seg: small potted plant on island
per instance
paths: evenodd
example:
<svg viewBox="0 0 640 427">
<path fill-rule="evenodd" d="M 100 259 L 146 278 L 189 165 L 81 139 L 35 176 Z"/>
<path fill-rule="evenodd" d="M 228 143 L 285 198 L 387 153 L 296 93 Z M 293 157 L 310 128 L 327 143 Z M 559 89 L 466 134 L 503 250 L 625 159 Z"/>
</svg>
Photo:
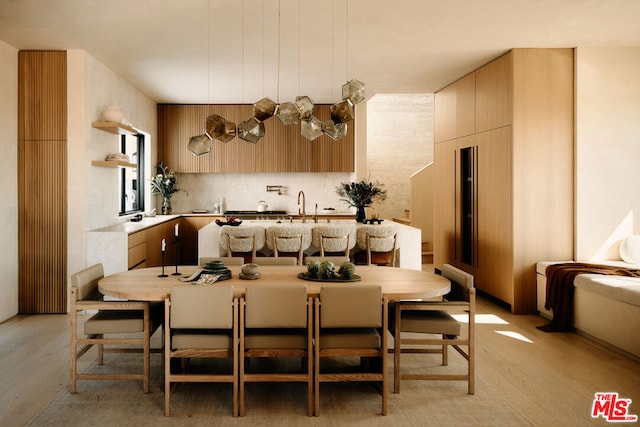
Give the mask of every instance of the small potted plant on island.
<svg viewBox="0 0 640 427">
<path fill-rule="evenodd" d="M 356 222 L 364 222 L 366 218 L 365 207 L 369 206 L 376 201 L 385 201 L 387 194 L 386 190 L 382 189 L 383 184 L 377 182 L 369 182 L 364 179 L 358 182 L 341 182 L 336 189 L 336 193 L 340 196 L 340 200 L 357 209 L 356 218 Z"/>
<path fill-rule="evenodd" d="M 172 210 L 171 202 L 171 198 L 174 193 L 180 190 L 177 186 L 177 180 L 173 171 L 161 163 L 156 168 L 157 174 L 151 178 L 152 194 L 156 194 L 162 196 L 162 215 L 170 215 Z"/>
</svg>

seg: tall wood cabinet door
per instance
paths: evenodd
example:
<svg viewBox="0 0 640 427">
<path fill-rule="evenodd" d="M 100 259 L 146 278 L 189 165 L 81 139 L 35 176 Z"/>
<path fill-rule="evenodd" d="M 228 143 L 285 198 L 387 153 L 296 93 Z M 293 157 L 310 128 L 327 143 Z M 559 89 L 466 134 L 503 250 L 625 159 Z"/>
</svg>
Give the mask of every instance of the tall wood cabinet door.
<svg viewBox="0 0 640 427">
<path fill-rule="evenodd" d="M 498 129 L 477 134 L 477 180 L 478 250 L 476 282 L 476 287 L 510 304 L 513 304 L 513 266 L 512 221 L 511 156 L 511 127 L 503 127 Z"/>
<path fill-rule="evenodd" d="M 446 263 L 453 262 L 455 254 L 455 186 L 456 140 L 434 144 L 434 224 L 433 228 L 434 266 L 439 269 Z"/>
<path fill-rule="evenodd" d="M 476 77 L 474 72 L 457 81 L 456 122 L 456 136 L 461 137 L 474 134 L 476 129 L 476 107 L 475 103 L 476 99 Z"/>
<path fill-rule="evenodd" d="M 476 132 L 480 132 L 505 126 L 512 124 L 512 101 L 513 69 L 512 64 L 513 56 L 511 51 L 486 65 L 478 69 L 475 73 L 476 79 L 475 83 L 476 91 Z"/>
<path fill-rule="evenodd" d="M 436 92 L 434 96 L 434 139 L 435 143 L 451 140 L 455 138 L 457 134 L 457 113 L 456 109 L 457 91 L 457 86 L 455 82 Z"/>
</svg>

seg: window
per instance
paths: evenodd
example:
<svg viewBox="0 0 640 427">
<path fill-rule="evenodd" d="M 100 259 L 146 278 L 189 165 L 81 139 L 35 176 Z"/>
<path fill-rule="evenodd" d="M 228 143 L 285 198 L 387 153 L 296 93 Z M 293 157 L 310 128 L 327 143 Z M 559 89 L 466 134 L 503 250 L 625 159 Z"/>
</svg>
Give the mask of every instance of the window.
<svg viewBox="0 0 640 427">
<path fill-rule="evenodd" d="M 125 215 L 144 211 L 145 205 L 144 165 L 145 155 L 145 139 L 144 134 L 140 133 L 136 135 L 121 135 L 121 152 L 125 154 L 129 155 L 131 163 L 136 164 L 135 168 L 128 167 L 120 168 L 119 184 L 120 194 L 120 204 L 119 215 Z"/>
</svg>

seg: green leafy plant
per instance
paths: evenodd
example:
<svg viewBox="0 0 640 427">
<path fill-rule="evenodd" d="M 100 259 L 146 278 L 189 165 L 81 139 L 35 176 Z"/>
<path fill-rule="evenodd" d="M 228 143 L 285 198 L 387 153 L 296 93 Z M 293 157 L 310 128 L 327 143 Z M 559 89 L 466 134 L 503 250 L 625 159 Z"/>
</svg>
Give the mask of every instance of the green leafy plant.
<svg viewBox="0 0 640 427">
<path fill-rule="evenodd" d="M 372 182 L 367 182 L 365 179 L 358 182 L 341 182 L 339 186 L 336 189 L 336 193 L 340 196 L 340 200 L 345 202 L 352 206 L 357 208 L 370 206 L 375 201 L 385 201 L 387 194 L 386 190 L 382 189 L 383 184 L 379 183 L 378 181 Z"/>
</svg>

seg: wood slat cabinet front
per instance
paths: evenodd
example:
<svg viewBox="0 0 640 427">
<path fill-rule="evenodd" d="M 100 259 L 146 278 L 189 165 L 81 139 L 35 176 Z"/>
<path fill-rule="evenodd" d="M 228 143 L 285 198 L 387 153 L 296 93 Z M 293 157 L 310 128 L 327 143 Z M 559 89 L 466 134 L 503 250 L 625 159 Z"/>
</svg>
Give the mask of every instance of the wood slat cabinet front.
<svg viewBox="0 0 640 427">
<path fill-rule="evenodd" d="M 337 141 L 323 135 L 313 141 L 308 140 L 300 134 L 300 125 L 284 126 L 275 116 L 265 121 L 265 136 L 255 144 L 236 138 L 227 143 L 216 140 L 212 141 L 211 153 L 198 156 L 194 156 L 187 148 L 190 137 L 204 134 L 206 117 L 211 114 L 218 114 L 227 120 L 237 124 L 252 117 L 252 105 L 196 105 L 158 104 L 158 117 L 159 159 L 180 173 L 234 173 L 299 172 L 353 172 L 355 168 L 354 122 L 349 122 L 347 136 Z M 324 121 L 330 118 L 329 105 L 315 105 L 314 115 Z"/>
<path fill-rule="evenodd" d="M 573 49 L 514 49 L 475 71 L 475 97 L 466 92 L 473 84 L 462 79 L 436 93 L 435 118 L 436 129 L 435 162 L 434 266 L 438 269 L 445 263 L 450 263 L 475 275 L 476 287 L 509 304 L 514 314 L 530 314 L 536 311 L 536 282 L 535 263 L 547 259 L 571 259 L 573 255 L 573 90 Z M 471 225 L 464 223 L 463 211 L 461 153 L 464 147 L 472 147 L 473 159 L 471 178 L 475 180 L 471 194 L 474 207 L 470 212 L 476 216 Z M 475 129 L 471 135 L 462 135 L 472 128 L 468 113 L 475 110 Z M 466 231 L 472 227 L 472 239 L 462 239 L 463 223 Z M 474 245 L 471 249 L 462 247 L 463 243 Z M 442 113 L 451 117 L 439 117 Z"/>
</svg>

